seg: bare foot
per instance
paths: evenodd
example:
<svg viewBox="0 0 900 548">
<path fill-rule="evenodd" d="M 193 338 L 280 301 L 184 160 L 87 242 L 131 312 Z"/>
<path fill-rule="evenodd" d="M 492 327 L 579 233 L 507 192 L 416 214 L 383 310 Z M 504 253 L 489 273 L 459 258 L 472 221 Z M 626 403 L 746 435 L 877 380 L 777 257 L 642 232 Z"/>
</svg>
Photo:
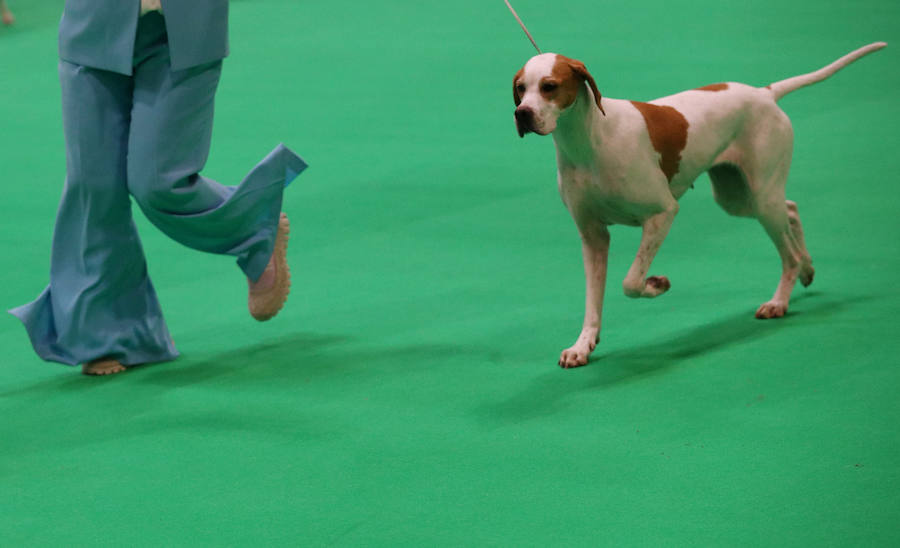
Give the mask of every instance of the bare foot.
<svg viewBox="0 0 900 548">
<path fill-rule="evenodd" d="M 2 15 L 2 20 L 3 24 L 8 26 L 14 24 L 15 19 L 12 13 L 8 10 L 3 10 Z"/>
<path fill-rule="evenodd" d="M 258 280 L 254 282 L 248 280 L 249 289 L 248 300 L 248 307 L 252 316 L 259 321 L 265 321 L 275 316 L 282 308 L 290 291 L 291 279 L 286 256 L 290 227 L 288 217 L 282 212 L 279 221 L 273 254 L 265 270 Z"/>
<path fill-rule="evenodd" d="M 103 358 L 83 364 L 82 369 L 82 373 L 86 375 L 98 376 L 114 374 L 122 372 L 126 370 L 126 367 L 117 360 L 109 358 Z"/>
</svg>

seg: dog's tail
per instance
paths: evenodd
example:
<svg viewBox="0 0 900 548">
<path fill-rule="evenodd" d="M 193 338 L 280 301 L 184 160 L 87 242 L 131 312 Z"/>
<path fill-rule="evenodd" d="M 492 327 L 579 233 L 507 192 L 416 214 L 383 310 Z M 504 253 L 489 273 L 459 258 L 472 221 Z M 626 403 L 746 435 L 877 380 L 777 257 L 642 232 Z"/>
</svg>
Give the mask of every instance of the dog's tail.
<svg viewBox="0 0 900 548">
<path fill-rule="evenodd" d="M 870 53 L 881 49 L 888 45 L 884 42 L 876 42 L 860 48 L 842 57 L 830 64 L 817 71 L 810 73 L 790 78 L 777 82 L 771 84 L 767 86 L 772 92 L 776 102 L 789 93 L 801 88 L 821 81 L 829 77 L 841 69 L 860 58 Z"/>
</svg>

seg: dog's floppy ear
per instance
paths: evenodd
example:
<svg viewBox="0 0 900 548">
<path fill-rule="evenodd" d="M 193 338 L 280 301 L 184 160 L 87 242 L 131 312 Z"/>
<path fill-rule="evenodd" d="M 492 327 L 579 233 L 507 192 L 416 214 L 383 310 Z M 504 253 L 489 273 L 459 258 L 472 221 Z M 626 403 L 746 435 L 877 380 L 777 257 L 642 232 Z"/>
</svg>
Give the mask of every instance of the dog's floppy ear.
<svg viewBox="0 0 900 548">
<path fill-rule="evenodd" d="M 588 85 L 593 93 L 596 103 L 601 112 L 605 115 L 601 102 L 601 96 L 594 79 L 582 62 L 574 59 L 568 59 L 568 63 L 573 72 L 581 76 Z"/>
<path fill-rule="evenodd" d="M 517 83 L 519 79 L 524 73 L 524 67 L 516 73 L 513 79 L 512 86 L 513 84 L 513 95 L 515 104 L 518 108 L 521 102 L 521 97 L 518 92 L 517 87 Z"/>
</svg>

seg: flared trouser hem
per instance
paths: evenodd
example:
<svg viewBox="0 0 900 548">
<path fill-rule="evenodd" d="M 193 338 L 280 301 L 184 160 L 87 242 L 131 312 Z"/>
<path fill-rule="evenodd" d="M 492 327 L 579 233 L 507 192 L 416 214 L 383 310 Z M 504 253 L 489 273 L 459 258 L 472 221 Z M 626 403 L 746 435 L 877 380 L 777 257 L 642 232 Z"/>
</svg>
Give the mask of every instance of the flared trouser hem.
<svg viewBox="0 0 900 548">
<path fill-rule="evenodd" d="M 52 290 L 49 285 L 35 301 L 7 311 L 22 322 L 36 354 L 44 360 L 73 366 L 104 357 L 116 359 L 126 366 L 175 360 L 180 354 L 175 348 L 162 316 L 150 316 L 114 325 L 89 324 L 65 327 L 67 341 L 60 340 L 53 304 Z M 81 333 L 80 338 L 73 331 Z"/>
<path fill-rule="evenodd" d="M 8 311 L 23 323 L 35 351 L 43 360 L 75 365 L 101 358 L 115 358 L 125 366 L 173 360 L 179 356 L 163 318 L 154 289 L 144 270 L 139 282 L 125 294 L 119 294 L 113 287 L 104 287 L 103 280 L 82 283 L 76 280 L 60 280 L 51 278 L 51 282 L 35 301 Z M 308 166 L 301 158 L 281 143 L 261 161 L 218 207 L 200 214 L 177 215 L 148 212 L 156 225 L 175 239 L 189 246 L 211 252 L 236 255 L 240 267 L 251 281 L 259 278 L 272 255 L 285 187 Z M 225 225 L 236 227 L 231 238 L 242 231 L 235 225 L 242 225 L 246 235 L 237 246 L 215 246 Z M 97 295 L 114 295 L 114 300 L 101 299 Z"/>
</svg>

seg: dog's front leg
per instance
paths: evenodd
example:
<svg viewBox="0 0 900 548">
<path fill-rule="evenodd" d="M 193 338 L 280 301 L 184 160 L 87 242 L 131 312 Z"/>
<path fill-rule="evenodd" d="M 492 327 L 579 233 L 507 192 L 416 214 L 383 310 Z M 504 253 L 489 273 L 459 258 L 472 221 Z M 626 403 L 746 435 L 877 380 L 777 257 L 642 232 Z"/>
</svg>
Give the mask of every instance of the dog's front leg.
<svg viewBox="0 0 900 548">
<path fill-rule="evenodd" d="M 623 283 L 624 292 L 629 297 L 635 298 L 642 297 L 655 297 L 667 291 L 672 286 L 665 276 L 646 277 L 652 262 L 667 234 L 678 210 L 678 203 L 673 201 L 667 210 L 648 218 L 643 225 L 642 237 L 637 255 Z"/>
<path fill-rule="evenodd" d="M 582 237 L 582 247 L 586 284 L 586 292 L 585 315 L 582 331 L 574 344 L 570 348 L 563 350 L 559 359 L 559 365 L 564 368 L 578 367 L 586 364 L 589 356 L 598 343 L 601 324 L 602 307 L 605 288 L 610 237 L 609 231 L 605 225 L 600 225 L 589 230 L 581 229 Z"/>
</svg>

